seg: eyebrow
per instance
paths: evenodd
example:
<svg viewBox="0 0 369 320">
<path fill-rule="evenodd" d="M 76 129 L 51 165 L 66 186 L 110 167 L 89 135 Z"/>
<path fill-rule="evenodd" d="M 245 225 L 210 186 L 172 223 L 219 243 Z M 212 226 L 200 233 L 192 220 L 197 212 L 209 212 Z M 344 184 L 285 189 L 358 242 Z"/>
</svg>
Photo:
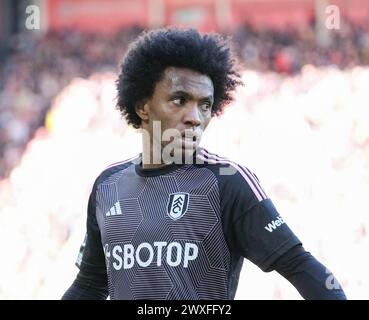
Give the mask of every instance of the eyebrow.
<svg viewBox="0 0 369 320">
<path fill-rule="evenodd" d="M 171 96 L 180 95 L 181 95 L 187 98 L 191 98 L 191 99 L 195 97 L 191 94 L 185 91 L 179 90 L 175 91 L 170 93 Z M 213 101 L 214 99 L 213 95 L 212 94 L 210 95 L 205 97 L 201 97 L 200 100 L 208 100 Z"/>
</svg>

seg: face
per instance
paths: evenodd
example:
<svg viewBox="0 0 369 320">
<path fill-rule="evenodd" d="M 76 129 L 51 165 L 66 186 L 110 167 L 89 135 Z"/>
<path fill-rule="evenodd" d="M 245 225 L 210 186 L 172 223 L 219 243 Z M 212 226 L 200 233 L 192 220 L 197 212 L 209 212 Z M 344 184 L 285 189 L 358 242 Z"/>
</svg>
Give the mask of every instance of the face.
<svg viewBox="0 0 369 320">
<path fill-rule="evenodd" d="M 192 153 L 200 142 L 202 134 L 209 123 L 211 119 L 211 111 L 214 99 L 214 88 L 211 79 L 207 76 L 193 70 L 182 68 L 169 67 L 165 70 L 162 78 L 156 85 L 152 97 L 136 110 L 142 121 L 142 128 L 149 133 L 152 143 L 159 143 L 162 152 L 165 147 L 169 150 L 169 146 L 178 153 L 188 152 Z M 161 132 L 158 132 L 158 126 L 161 126 Z"/>
</svg>

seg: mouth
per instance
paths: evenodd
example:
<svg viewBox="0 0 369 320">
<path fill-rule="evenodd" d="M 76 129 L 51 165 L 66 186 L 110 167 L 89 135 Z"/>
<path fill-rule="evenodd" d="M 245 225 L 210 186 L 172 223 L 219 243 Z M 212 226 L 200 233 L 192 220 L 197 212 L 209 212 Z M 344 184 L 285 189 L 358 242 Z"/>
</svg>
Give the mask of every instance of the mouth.
<svg viewBox="0 0 369 320">
<path fill-rule="evenodd" d="M 193 147 L 197 145 L 196 140 L 195 140 L 188 138 L 183 138 L 178 140 L 178 146 L 182 148 L 183 149 L 193 148 Z"/>
<path fill-rule="evenodd" d="M 181 136 L 182 138 L 193 139 L 193 138 L 196 139 L 201 136 L 201 130 L 193 130 L 187 129 L 182 132 L 181 131 Z"/>
<path fill-rule="evenodd" d="M 188 131 L 182 132 L 180 142 L 181 140 L 182 148 L 182 149 L 186 149 L 190 148 L 192 149 L 197 146 L 199 141 L 200 135 L 199 133 L 195 131 L 191 131 L 187 130 Z"/>
</svg>

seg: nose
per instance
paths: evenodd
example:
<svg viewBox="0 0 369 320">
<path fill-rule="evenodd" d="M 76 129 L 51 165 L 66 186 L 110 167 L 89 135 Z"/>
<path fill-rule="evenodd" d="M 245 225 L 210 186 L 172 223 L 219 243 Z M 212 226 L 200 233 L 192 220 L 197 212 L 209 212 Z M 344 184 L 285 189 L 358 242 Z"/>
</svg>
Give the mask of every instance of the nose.
<svg viewBox="0 0 369 320">
<path fill-rule="evenodd" d="M 186 111 L 184 120 L 185 124 L 191 127 L 197 127 L 201 125 L 201 122 L 200 113 L 196 104 L 192 104 L 194 105 L 188 106 L 188 108 Z"/>
</svg>

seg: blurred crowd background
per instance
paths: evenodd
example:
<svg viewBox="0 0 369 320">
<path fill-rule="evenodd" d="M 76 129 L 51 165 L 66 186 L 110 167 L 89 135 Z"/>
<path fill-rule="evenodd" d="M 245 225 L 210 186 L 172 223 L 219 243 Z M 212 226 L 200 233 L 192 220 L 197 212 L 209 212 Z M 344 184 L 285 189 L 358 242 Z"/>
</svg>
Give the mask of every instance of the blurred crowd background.
<svg viewBox="0 0 369 320">
<path fill-rule="evenodd" d="M 129 44 L 142 30 L 161 25 L 195 26 L 202 31 L 216 31 L 231 37 L 232 44 L 241 64 L 245 85 L 237 93 L 235 102 L 222 117 L 213 119 L 202 144 L 211 150 L 243 163 L 257 173 L 263 185 L 283 216 L 308 249 L 331 269 L 342 283 L 349 298 L 366 299 L 369 286 L 368 269 L 369 187 L 369 4 L 365 1 L 295 1 L 291 0 L 265 1 L 172 1 L 133 1 L 51 0 L 2 2 L 0 17 L 19 16 L 27 5 L 34 4 L 41 8 L 41 15 L 48 13 L 48 26 L 32 31 L 24 29 L 24 19 L 20 18 L 7 34 L 0 34 L 0 197 L 1 250 L 4 258 L 1 266 L 0 299 L 58 299 L 73 279 L 78 269 L 73 265 L 84 236 L 87 201 L 94 179 L 109 164 L 132 156 L 140 151 L 140 138 L 136 131 L 128 127 L 115 108 L 115 83 L 120 62 Z M 283 279 L 274 273 L 265 274 L 246 261 L 236 299 L 299 299 L 299 294 Z M 139 2 L 150 12 L 140 18 L 151 20 L 147 24 L 127 19 L 123 25 L 102 18 L 104 28 L 92 23 L 88 16 L 90 7 L 99 4 L 97 11 L 122 4 L 134 11 Z M 335 30 L 319 29 L 318 11 L 333 3 L 340 9 L 340 27 Z M 228 11 L 232 8 L 238 12 L 234 20 L 215 13 Z M 83 14 L 73 7 L 73 3 L 84 4 Z M 204 14 L 215 5 L 214 13 Z M 324 42 L 317 36 L 325 32 Z"/>
</svg>

